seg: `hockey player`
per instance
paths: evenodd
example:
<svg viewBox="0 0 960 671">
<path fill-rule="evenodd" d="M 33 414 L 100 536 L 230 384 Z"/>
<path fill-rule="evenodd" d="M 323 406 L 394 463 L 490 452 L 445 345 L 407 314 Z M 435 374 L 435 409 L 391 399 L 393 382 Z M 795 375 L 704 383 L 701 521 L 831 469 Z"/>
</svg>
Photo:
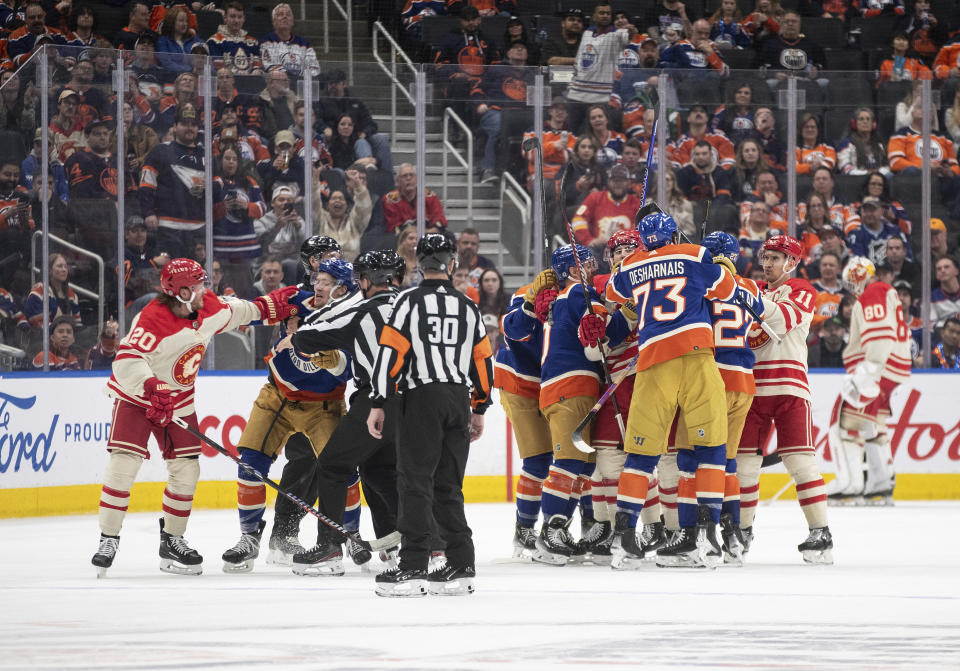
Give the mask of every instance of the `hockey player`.
<svg viewBox="0 0 960 671">
<path fill-rule="evenodd" d="M 101 533 L 99 547 L 92 560 L 101 576 L 112 565 L 119 543 L 119 533 L 128 506 L 131 489 L 143 460 L 149 457 L 147 442 L 152 434 L 158 442 L 170 476 L 163 494 L 163 516 L 161 520 L 160 569 L 173 574 L 200 574 L 202 558 L 183 538 L 199 476 L 200 443 L 189 432 L 169 423 L 176 415 L 197 429 L 197 419 L 193 404 L 194 384 L 208 342 L 214 335 L 257 320 L 282 321 L 298 310 L 287 301 L 296 291 L 291 287 L 279 289 L 250 302 L 228 297 L 218 297 L 206 288 L 207 277 L 197 261 L 179 258 L 166 263 L 161 273 L 162 294 L 150 302 L 134 319 L 129 332 L 119 345 L 107 391 L 115 400 L 107 448 L 110 456 L 104 475 L 99 517 Z"/>
<path fill-rule="evenodd" d="M 895 477 L 886 420 L 890 415 L 890 397 L 895 388 L 909 379 L 911 362 L 909 333 L 896 289 L 876 278 L 874 266 L 867 258 L 852 257 L 842 271 L 844 284 L 858 299 L 851 313 L 850 337 L 843 353 L 844 363 L 847 372 L 841 388 L 842 401 L 838 421 L 830 430 L 830 442 L 837 470 L 837 478 L 828 486 L 829 499 L 842 502 L 847 499 L 859 500 L 861 496 L 879 503 L 891 503 Z M 867 477 L 864 484 L 863 469 L 864 456 L 866 456 Z"/>
<path fill-rule="evenodd" d="M 657 565 L 690 566 L 702 564 L 705 552 L 719 549 L 714 530 L 720 518 L 724 487 L 725 447 L 727 428 L 723 381 L 713 358 L 713 334 L 709 300 L 731 300 L 738 286 L 729 271 L 711 263 L 710 254 L 702 247 L 679 243 L 676 223 L 670 215 L 660 212 L 644 216 L 637 226 L 646 249 L 637 251 L 625 259 L 606 287 L 606 299 L 623 304 L 622 312 L 636 304 L 638 348 L 637 372 L 624 443 L 627 458 L 619 481 L 613 550 L 631 560 L 643 559 L 643 551 L 636 542 L 635 528 L 660 457 L 666 450 L 667 434 L 678 408 L 685 414 L 690 449 L 679 450 L 676 463 L 680 473 L 679 532 L 657 552 Z M 698 501 L 710 515 L 698 521 Z"/>
<path fill-rule="evenodd" d="M 292 434 L 299 432 L 309 439 L 314 459 L 318 456 L 346 410 L 344 400 L 345 383 L 348 378 L 348 356 L 344 353 L 332 354 L 327 358 L 336 360 L 335 365 L 325 365 L 327 361 L 317 361 L 290 349 L 278 350 L 276 345 L 265 358 L 269 370 L 267 383 L 262 387 L 237 446 L 241 462 L 266 477 L 272 464 Z M 243 467 L 238 467 L 238 503 L 241 537 L 235 545 L 223 553 L 223 571 L 229 573 L 250 572 L 259 553 L 259 543 L 265 523 L 266 487 L 262 481 L 251 477 Z M 297 297 L 304 311 L 315 310 L 354 289 L 352 265 L 338 258 L 319 262 L 313 275 L 315 295 L 300 291 Z M 278 345 L 286 336 L 288 331 L 296 331 L 297 323 L 291 319 L 282 331 Z M 315 489 L 306 497 L 312 501 L 316 495 Z"/>
<path fill-rule="evenodd" d="M 752 321 L 750 314 L 736 301 L 724 302 L 716 301 L 711 303 L 711 315 L 714 337 L 714 357 L 726 390 L 727 430 L 724 493 L 720 517 L 721 537 L 724 563 L 736 566 L 742 565 L 742 543 L 740 539 L 740 491 L 736 471 L 736 456 L 744 423 L 755 392 L 753 373 L 754 355 L 747 342 L 747 333 Z M 673 531 L 679 529 L 676 511 L 680 477 L 677 468 L 677 449 L 689 449 L 685 418 L 680 412 L 675 427 L 674 439 L 667 454 L 662 458 L 658 467 L 662 486 L 662 493 L 668 528 Z M 764 309 L 757 285 L 751 279 L 738 276 L 735 269 L 740 249 L 738 241 L 731 235 L 718 231 L 705 236 L 702 244 L 712 255 L 714 263 L 722 265 L 734 276 L 740 288 L 739 299 L 750 301 L 751 306 L 759 315 Z"/>
<path fill-rule="evenodd" d="M 495 363 L 494 382 L 506 415 L 512 426 L 522 464 L 516 492 L 516 522 L 513 543 L 515 557 L 532 555 L 535 550 L 536 538 L 535 525 L 540 513 L 542 490 L 552 459 L 553 446 L 550 441 L 549 425 L 540 411 L 539 404 L 541 365 L 540 361 L 543 349 L 543 323 L 547 318 L 549 307 L 558 294 L 558 282 L 552 267 L 538 274 L 533 283 L 522 287 L 514 294 L 509 310 L 500 323 L 505 343 L 497 352 Z"/>
<path fill-rule="evenodd" d="M 544 325 L 544 341 L 541 365 L 540 409 L 549 426 L 554 459 L 543 486 L 542 509 L 544 522 L 533 557 L 536 561 L 556 565 L 565 565 L 577 547 L 567 530 L 583 486 L 586 457 L 571 441 L 572 432 L 598 399 L 602 370 L 599 362 L 603 355 L 602 341 L 608 333 L 612 345 L 620 344 L 631 328 L 619 310 L 607 325 L 608 313 L 596 291 L 589 287 L 596 269 L 596 260 L 586 247 L 568 245 L 556 249 L 551 256 L 551 266 L 562 286 L 552 308 L 552 320 Z M 589 431 L 583 431 L 584 438 L 589 442 Z"/>
<path fill-rule="evenodd" d="M 762 246 L 763 282 L 759 283 L 766 308 L 762 317 L 783 340 L 777 344 L 755 324 L 749 334 L 749 343 L 756 356 L 754 371 L 756 394 L 745 422 L 737 457 L 737 470 L 741 491 L 741 529 L 746 552 L 753 538 L 752 528 L 758 499 L 762 449 L 766 444 L 775 425 L 777 436 L 777 452 L 796 485 L 799 503 L 807 521 L 810 536 L 797 547 L 807 563 L 832 563 L 832 538 L 828 527 L 824 482 L 818 468 L 813 445 L 809 387 L 807 377 L 807 338 L 817 292 L 806 280 L 790 277 L 802 258 L 803 250 L 799 241 L 789 236 L 779 235 L 768 239 Z"/>
</svg>

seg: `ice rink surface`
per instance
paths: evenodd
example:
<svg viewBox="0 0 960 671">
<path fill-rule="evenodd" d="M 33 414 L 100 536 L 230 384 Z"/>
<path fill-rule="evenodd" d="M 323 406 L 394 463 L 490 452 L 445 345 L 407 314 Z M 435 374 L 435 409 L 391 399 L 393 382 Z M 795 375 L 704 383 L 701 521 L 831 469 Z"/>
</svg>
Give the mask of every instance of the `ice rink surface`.
<svg viewBox="0 0 960 671">
<path fill-rule="evenodd" d="M 830 508 L 836 563 L 833 567 L 805 566 L 795 548 L 807 534 L 796 501 L 760 507 L 755 528 L 757 539 L 744 568 L 706 571 L 655 568 L 623 573 L 596 566 L 553 567 L 509 562 L 514 512 L 509 504 L 475 504 L 467 507 L 477 546 L 477 592 L 472 596 L 384 599 L 373 594 L 373 577 L 347 562 L 346 577 L 304 578 L 259 560 L 253 574 L 225 575 L 219 555 L 239 538 L 236 511 L 196 511 L 185 536 L 205 557 L 203 576 L 174 576 L 158 572 L 158 514 L 131 514 L 125 523 L 118 557 L 107 579 L 97 580 L 90 561 L 99 534 L 94 516 L 0 520 L 0 669 L 472 669 L 641 668 L 646 671 L 711 669 L 850 670 L 915 669 L 929 671 L 960 669 L 960 503 L 899 503 L 895 508 Z M 311 544 L 314 528 L 309 518 L 302 526 L 301 541 Z"/>
</svg>

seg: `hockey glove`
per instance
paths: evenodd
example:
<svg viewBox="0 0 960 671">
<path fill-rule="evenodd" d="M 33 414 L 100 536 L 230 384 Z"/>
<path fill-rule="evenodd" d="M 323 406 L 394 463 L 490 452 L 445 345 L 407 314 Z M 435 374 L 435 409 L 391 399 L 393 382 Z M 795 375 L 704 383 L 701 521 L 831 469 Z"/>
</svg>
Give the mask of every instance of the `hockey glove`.
<svg viewBox="0 0 960 671">
<path fill-rule="evenodd" d="M 539 273 L 535 278 L 525 293 L 524 298 L 524 302 L 534 303 L 537 295 L 546 289 L 551 288 L 557 288 L 559 285 L 556 275 L 551 268 L 547 268 Z"/>
<path fill-rule="evenodd" d="M 581 318 L 578 329 L 578 336 L 581 343 L 585 348 L 596 348 L 605 336 L 606 324 L 606 320 L 603 316 L 596 314 L 587 314 Z"/>
<path fill-rule="evenodd" d="M 341 356 L 339 350 L 328 350 L 315 353 L 310 357 L 311 363 L 312 363 L 319 368 L 328 370 L 337 368 L 340 366 Z"/>
<path fill-rule="evenodd" d="M 729 259 L 723 256 L 719 256 L 713 258 L 713 263 L 720 265 L 727 269 L 732 275 L 736 276 L 737 274 L 736 268 L 734 263 Z"/>
<path fill-rule="evenodd" d="M 630 301 L 627 302 L 622 304 L 620 308 L 621 313 L 631 326 L 631 329 L 638 323 L 638 316 L 635 305 Z"/>
<path fill-rule="evenodd" d="M 841 385 L 841 395 L 843 400 L 855 408 L 863 408 L 879 396 L 880 390 L 878 381 L 882 373 L 883 368 L 881 364 L 862 360 L 855 368 L 853 373 L 845 376 Z"/>
<path fill-rule="evenodd" d="M 272 324 L 284 320 L 293 315 L 297 314 L 297 307 L 288 303 L 289 299 L 298 294 L 298 289 L 294 286 L 289 286 L 272 291 L 267 295 L 256 298 L 253 302 L 258 308 L 261 314 L 261 318 L 265 323 Z"/>
<path fill-rule="evenodd" d="M 173 404 L 170 388 L 168 384 L 155 377 L 151 377 L 144 382 L 144 394 L 152 406 L 146 411 L 145 415 L 147 419 L 161 426 L 165 426 L 171 422 L 173 417 Z"/>
<path fill-rule="evenodd" d="M 542 323 L 546 322 L 549 315 L 550 308 L 553 302 L 557 298 L 559 291 L 555 288 L 545 288 L 542 292 L 538 293 L 534 301 L 534 307 L 533 309 L 537 319 Z"/>
</svg>

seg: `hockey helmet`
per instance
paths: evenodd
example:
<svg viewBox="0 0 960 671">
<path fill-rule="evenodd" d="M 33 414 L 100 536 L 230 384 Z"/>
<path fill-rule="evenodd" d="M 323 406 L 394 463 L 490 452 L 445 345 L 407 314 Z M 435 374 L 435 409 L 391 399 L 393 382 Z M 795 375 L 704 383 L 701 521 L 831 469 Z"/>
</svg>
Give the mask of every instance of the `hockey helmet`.
<svg viewBox="0 0 960 671">
<path fill-rule="evenodd" d="M 361 254 L 353 263 L 354 272 L 358 280 L 366 278 L 374 285 L 382 285 L 389 284 L 397 276 L 396 259 L 401 260 L 401 266 L 405 265 L 394 250 L 373 250 Z M 397 259 L 390 258 L 391 253 Z"/>
<path fill-rule="evenodd" d="M 417 245 L 416 254 L 420 268 L 425 271 L 446 271 L 451 260 L 455 260 L 457 256 L 457 248 L 453 240 L 440 233 L 429 233 L 420 238 Z"/>
<path fill-rule="evenodd" d="M 612 234 L 607 243 L 607 249 L 612 253 L 616 248 L 624 245 L 639 248 L 643 246 L 641 237 L 638 231 L 634 229 L 624 229 L 616 231 Z"/>
<path fill-rule="evenodd" d="M 739 242 L 731 235 L 723 231 L 716 231 L 706 236 L 701 243 L 711 254 L 714 258 L 721 257 L 728 258 L 731 262 L 736 263 L 739 257 L 740 249 Z"/>
<path fill-rule="evenodd" d="M 645 246 L 649 251 L 673 243 L 677 232 L 677 224 L 671 215 L 661 212 L 657 212 L 643 217 L 638 224 L 638 230 Z"/>
<path fill-rule="evenodd" d="M 161 287 L 165 294 L 176 298 L 185 305 L 191 303 L 195 297 L 194 287 L 201 284 L 207 287 L 207 276 L 202 266 L 194 260 L 185 258 L 175 258 L 164 265 L 160 275 Z M 191 297 L 187 300 L 183 300 L 180 296 L 180 291 L 183 288 L 191 290 Z"/>
<path fill-rule="evenodd" d="M 313 235 L 301 244 L 300 252 L 301 264 L 306 272 L 309 273 L 313 271 L 310 260 L 315 257 L 319 260 L 325 254 L 332 251 L 342 254 L 342 248 L 339 242 L 335 239 L 331 237 L 322 235 Z"/>
<path fill-rule="evenodd" d="M 576 250 L 570 245 L 565 245 L 554 250 L 551 256 L 550 266 L 560 281 L 565 281 L 570 277 L 569 268 L 579 264 L 586 265 L 589 261 L 596 265 L 596 260 L 591 250 L 577 243 Z"/>
<path fill-rule="evenodd" d="M 335 258 L 322 261 L 318 264 L 317 269 L 311 273 L 311 284 L 316 284 L 317 276 L 321 273 L 326 273 L 330 275 L 334 278 L 336 286 L 343 286 L 349 291 L 355 290 L 357 286 L 354 276 L 354 267 L 351 263 L 339 258 Z"/>
<path fill-rule="evenodd" d="M 789 259 L 793 259 L 797 264 L 802 259 L 803 252 L 801 243 L 796 239 L 787 235 L 775 235 L 767 239 L 762 246 L 762 251 L 776 251 L 784 254 Z"/>
<path fill-rule="evenodd" d="M 849 259 L 842 272 L 842 282 L 847 289 L 857 296 L 862 294 L 870 278 L 876 276 L 876 270 L 874 265 L 868 258 L 856 256 Z"/>
</svg>

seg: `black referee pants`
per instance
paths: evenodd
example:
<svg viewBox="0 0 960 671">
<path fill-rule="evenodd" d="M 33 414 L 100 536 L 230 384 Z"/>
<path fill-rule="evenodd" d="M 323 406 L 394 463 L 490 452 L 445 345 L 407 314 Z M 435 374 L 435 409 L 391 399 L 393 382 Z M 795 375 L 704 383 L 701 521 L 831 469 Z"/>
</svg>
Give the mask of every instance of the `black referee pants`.
<svg viewBox="0 0 960 671">
<path fill-rule="evenodd" d="M 399 398 L 390 399 L 385 406 L 384 438 L 378 441 L 368 433 L 366 421 L 372 406 L 366 390 L 356 392 L 350 400 L 350 410 L 340 421 L 317 460 L 317 474 L 319 493 L 319 511 L 331 519 L 342 524 L 348 486 L 359 466 L 363 492 L 371 512 L 376 535 L 380 537 L 397 530 L 397 488 L 395 439 L 400 405 Z M 320 538 L 324 538 L 328 528 L 321 521 L 318 525 Z"/>
<path fill-rule="evenodd" d="M 448 565 L 456 567 L 474 566 L 472 534 L 465 517 L 462 487 L 469 449 L 470 408 L 468 391 L 465 386 L 447 383 L 432 383 L 405 392 L 402 396 L 402 410 L 397 447 L 397 465 L 399 504 L 398 529 L 401 533 L 400 565 L 405 569 L 427 569 L 435 520 L 440 537 L 445 542 Z"/>
</svg>

